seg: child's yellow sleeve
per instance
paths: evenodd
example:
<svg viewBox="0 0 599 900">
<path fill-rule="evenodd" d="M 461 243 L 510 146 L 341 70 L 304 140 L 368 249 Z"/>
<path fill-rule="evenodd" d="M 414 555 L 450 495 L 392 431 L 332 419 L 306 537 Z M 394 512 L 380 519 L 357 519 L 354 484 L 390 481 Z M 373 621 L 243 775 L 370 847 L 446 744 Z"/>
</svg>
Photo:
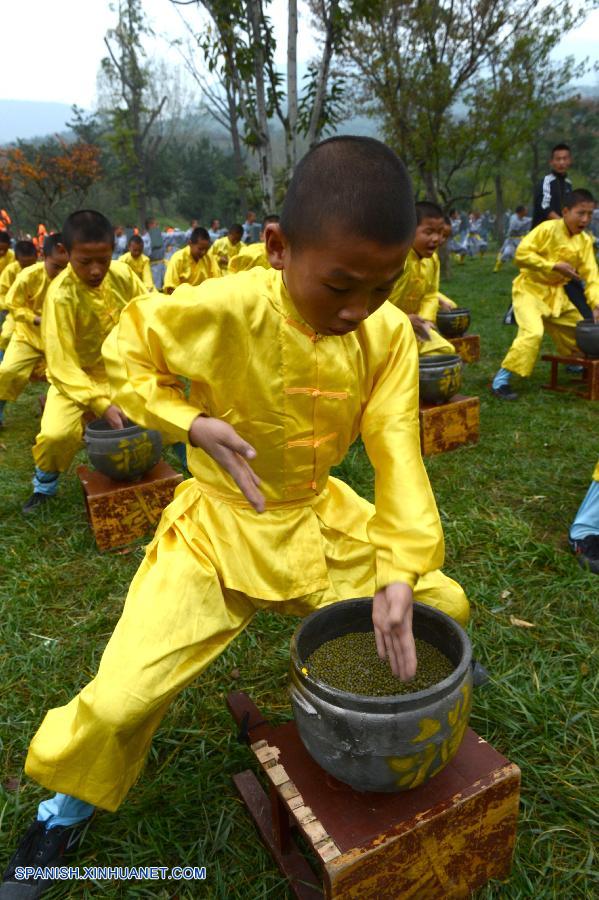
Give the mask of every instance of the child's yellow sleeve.
<svg viewBox="0 0 599 900">
<path fill-rule="evenodd" d="M 81 367 L 75 345 L 76 325 L 76 299 L 68 295 L 59 295 L 54 298 L 51 291 L 47 295 L 42 317 L 42 336 L 48 369 L 53 384 L 68 397 L 80 405 L 90 407 L 97 416 L 103 415 L 111 401 L 100 384 L 91 379 Z"/>
<path fill-rule="evenodd" d="M 5 302 L 6 307 L 12 314 L 14 321 L 20 321 L 33 324 L 37 314 L 33 309 L 28 306 L 29 292 L 27 288 L 27 280 L 20 276 L 25 273 L 21 273 L 17 278 L 6 295 Z"/>
<path fill-rule="evenodd" d="M 111 376 L 111 365 L 109 372 L 116 402 L 132 420 L 144 426 L 158 428 L 176 440 L 185 441 L 192 423 L 196 417 L 206 411 L 189 403 L 178 375 L 191 378 L 196 374 L 189 367 L 216 334 L 207 320 L 199 330 L 194 321 L 198 316 L 210 318 L 209 307 L 196 301 L 199 288 L 183 284 L 170 299 L 158 294 L 131 302 L 123 312 L 116 328 L 117 353 L 126 371 L 119 378 L 119 383 L 127 387 L 120 392 L 118 383 Z M 107 363 L 116 355 L 114 349 L 105 345 L 103 353 Z"/>
<path fill-rule="evenodd" d="M 168 261 L 163 286 L 164 289 L 170 288 L 175 289 L 180 283 L 178 266 L 179 256 L 177 251 Z"/>
<path fill-rule="evenodd" d="M 584 240 L 584 248 L 582 254 L 582 260 L 578 267 L 578 271 L 585 283 L 585 295 L 589 306 L 593 309 L 599 307 L 599 273 L 592 239 Z"/>
<path fill-rule="evenodd" d="M 553 267 L 558 260 L 549 256 L 551 243 L 550 236 L 543 225 L 539 225 L 522 238 L 516 250 L 515 261 L 519 268 L 528 269 L 539 272 L 545 275 L 553 274 Z"/>
<path fill-rule="evenodd" d="M 423 318 L 430 321 L 435 322 L 439 308 L 439 299 L 438 301 L 440 278 L 440 270 L 438 257 L 435 255 L 426 261 L 426 277 L 424 295 L 420 305 L 419 315 Z"/>
<path fill-rule="evenodd" d="M 395 329 L 384 369 L 376 379 L 362 417 L 361 432 L 365 447 L 375 471 L 375 514 L 368 524 L 368 535 L 376 550 L 377 590 L 393 582 L 405 582 L 413 586 L 419 576 L 440 567 L 444 557 L 444 541 L 437 508 L 421 455 L 419 428 L 419 371 L 416 341 L 409 321 L 402 315 L 403 322 Z"/>
<path fill-rule="evenodd" d="M 150 259 L 145 257 L 142 270 L 141 279 L 145 287 L 150 291 L 154 291 L 155 287 L 153 279 L 151 269 Z"/>
</svg>

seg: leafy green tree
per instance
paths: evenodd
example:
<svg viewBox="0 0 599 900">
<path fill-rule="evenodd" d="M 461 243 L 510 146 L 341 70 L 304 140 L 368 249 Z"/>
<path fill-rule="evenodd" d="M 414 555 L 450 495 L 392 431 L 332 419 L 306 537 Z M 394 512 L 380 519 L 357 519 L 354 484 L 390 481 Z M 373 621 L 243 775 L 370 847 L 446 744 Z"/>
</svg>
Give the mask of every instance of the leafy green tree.
<svg viewBox="0 0 599 900">
<path fill-rule="evenodd" d="M 146 61 L 142 39 L 152 33 L 147 25 L 140 0 L 117 0 L 118 21 L 116 27 L 108 31 L 104 41 L 109 55 L 102 60 L 102 69 L 107 87 L 110 101 L 103 113 L 109 124 L 107 139 L 119 164 L 120 176 L 127 184 L 131 203 L 137 210 L 140 221 L 144 221 L 148 212 L 149 181 L 163 141 L 163 136 L 156 126 L 167 102 L 167 93 L 156 99 L 152 91 L 153 69 Z"/>
<path fill-rule="evenodd" d="M 304 138 L 311 145 L 317 142 L 328 127 L 334 124 L 339 114 L 339 104 L 343 81 L 332 74 L 331 61 L 341 36 L 340 0 L 321 0 L 318 4 L 323 33 L 320 56 L 310 67 L 303 93 L 299 94 L 297 74 L 297 0 L 288 0 L 287 78 L 286 85 L 275 60 L 276 43 L 270 13 L 270 0 L 171 0 L 176 6 L 201 8 L 208 13 L 209 22 L 196 28 L 187 23 L 209 72 L 218 79 L 223 92 L 206 87 L 212 112 L 230 130 L 238 171 L 241 169 L 242 145 L 247 148 L 257 161 L 262 193 L 262 206 L 270 212 L 275 207 L 277 196 L 277 176 L 274 159 L 272 121 L 277 122 L 283 130 L 285 163 L 284 181 L 288 181 L 297 160 L 299 139 Z M 196 72 L 197 82 L 203 82 L 202 67 L 187 55 L 188 68 Z"/>
<path fill-rule="evenodd" d="M 548 15 L 544 0 L 375 0 L 345 0 L 344 9 L 348 26 L 344 34 L 343 52 L 352 69 L 358 95 L 363 108 L 382 121 L 384 136 L 402 155 L 417 174 L 428 196 L 449 205 L 456 199 L 453 184 L 457 174 L 480 159 L 483 136 L 467 113 L 468 94 L 475 82 L 486 78 L 493 60 L 501 59 L 505 47 L 510 54 L 515 42 L 522 36 L 553 34 L 557 26 L 562 34 L 580 22 L 595 0 L 577 2 L 568 0 L 560 4 L 559 19 Z"/>
</svg>

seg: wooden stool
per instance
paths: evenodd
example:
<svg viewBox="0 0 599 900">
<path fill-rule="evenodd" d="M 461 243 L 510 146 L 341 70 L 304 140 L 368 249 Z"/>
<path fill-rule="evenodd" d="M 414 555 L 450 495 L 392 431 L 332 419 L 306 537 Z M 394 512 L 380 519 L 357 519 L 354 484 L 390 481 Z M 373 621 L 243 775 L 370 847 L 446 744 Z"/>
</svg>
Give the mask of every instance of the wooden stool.
<svg viewBox="0 0 599 900">
<path fill-rule="evenodd" d="M 542 386 L 544 389 L 558 392 L 572 392 L 583 398 L 594 401 L 599 400 L 599 358 L 580 357 L 576 356 L 564 357 L 545 353 L 540 359 L 551 362 L 550 383 Z M 581 378 L 573 378 L 571 386 L 558 386 L 558 368 L 559 364 L 583 366 L 584 372 Z M 576 389 L 579 385 L 586 386 L 585 390 Z"/>
<path fill-rule="evenodd" d="M 465 363 L 470 363 L 480 361 L 480 335 L 466 335 L 461 337 L 453 338 L 448 339 L 454 347 L 456 352 Z"/>
<path fill-rule="evenodd" d="M 326 897 L 342 900 L 440 900 L 465 897 L 492 878 L 505 879 L 509 876 L 517 824 L 521 771 L 469 728 L 455 758 L 426 784 L 404 793 L 359 793 L 323 771 L 305 750 L 293 721 L 273 728 L 244 692 L 228 694 L 227 705 L 269 781 L 269 798 L 251 769 L 233 776 L 233 780 L 256 825 L 261 837 L 297 897 L 306 900 Z M 303 835 L 320 869 L 319 879 L 298 848 L 290 830 L 295 827 Z"/>
<path fill-rule="evenodd" d="M 460 395 L 455 395 L 447 404 L 439 405 L 422 405 L 419 412 L 421 449 L 423 455 L 432 455 L 454 449 L 464 445 L 477 443 L 480 435 L 480 401 L 478 397 L 467 397 Z"/>
<path fill-rule="evenodd" d="M 83 489 L 88 517 L 99 550 L 107 550 L 124 546 L 145 535 L 154 529 L 164 508 L 172 501 L 175 488 L 184 478 L 162 459 L 141 480 L 134 482 L 116 482 L 101 473 L 81 464 L 76 470 Z"/>
</svg>

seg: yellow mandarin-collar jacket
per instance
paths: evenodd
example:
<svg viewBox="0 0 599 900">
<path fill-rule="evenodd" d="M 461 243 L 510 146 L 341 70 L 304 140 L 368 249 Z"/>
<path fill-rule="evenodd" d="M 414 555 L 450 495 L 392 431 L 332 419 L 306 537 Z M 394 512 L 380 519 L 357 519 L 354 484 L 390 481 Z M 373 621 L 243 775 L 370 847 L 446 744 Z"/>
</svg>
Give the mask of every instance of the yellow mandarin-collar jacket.
<svg viewBox="0 0 599 900">
<path fill-rule="evenodd" d="M 155 287 L 152 276 L 150 260 L 149 257 L 142 253 L 137 259 L 128 251 L 119 257 L 119 261 L 124 263 L 129 266 L 142 282 L 148 291 L 153 291 Z"/>
<path fill-rule="evenodd" d="M 590 307 L 594 308 L 599 305 L 599 277 L 592 237 L 585 232 L 575 235 L 570 233 L 563 219 L 544 221 L 522 238 L 515 254 L 515 261 L 521 271 L 514 281 L 514 288 L 534 295 L 545 302 L 552 312 L 558 312 L 563 294 L 562 287 L 570 280 L 552 269 L 557 262 L 568 262 L 579 274 L 585 283 L 585 296 Z"/>
<path fill-rule="evenodd" d="M 233 244 L 227 235 L 223 237 L 216 239 L 211 246 L 209 253 L 218 260 L 219 256 L 225 256 L 229 262 L 234 256 L 239 254 L 246 246 L 243 241 L 239 241 L 237 244 Z"/>
<path fill-rule="evenodd" d="M 389 301 L 407 314 L 418 315 L 427 320 L 435 322 L 439 305 L 438 301 L 440 273 L 440 266 L 439 259 L 436 253 L 430 258 L 420 257 L 412 248 L 406 260 L 404 271 L 395 284 L 389 297 Z"/>
<path fill-rule="evenodd" d="M 42 339 L 46 357 L 49 379 L 63 394 L 82 406 L 90 408 L 100 417 L 110 404 L 105 368 L 101 352 L 102 343 L 117 322 L 123 308 L 132 298 L 147 294 L 144 286 L 129 267 L 118 261 L 112 263 L 100 287 L 96 289 L 87 286 L 75 273 L 70 265 L 51 282 L 46 297 L 42 319 Z"/>
<path fill-rule="evenodd" d="M 228 271 L 231 273 L 236 273 L 247 270 L 256 266 L 260 266 L 264 268 L 271 268 L 270 262 L 267 255 L 265 243 L 259 242 L 243 246 L 242 250 L 229 261 Z"/>
<path fill-rule="evenodd" d="M 33 324 L 35 317 L 42 316 L 44 303 L 47 291 L 51 283 L 44 262 L 39 262 L 22 270 L 18 275 L 6 296 L 6 305 L 14 321 L 14 335 L 16 339 L 25 341 L 37 350 L 43 350 L 41 326 Z"/>
<path fill-rule="evenodd" d="M 184 442 L 196 415 L 203 413 L 226 421 L 258 451 L 252 466 L 261 479 L 268 508 L 259 516 L 251 508 L 229 475 L 201 449 L 188 447 L 188 464 L 196 482 L 186 482 L 165 516 L 173 520 L 201 496 L 202 523 L 206 533 L 206 553 L 217 560 L 225 585 L 256 597 L 287 600 L 329 586 L 319 521 L 339 531 L 339 553 L 343 554 L 343 534 L 375 545 L 379 587 L 400 580 L 413 585 L 419 575 L 437 569 L 443 562 L 443 538 L 436 506 L 420 453 L 418 414 L 418 357 L 412 327 L 404 315 L 387 303 L 346 337 L 320 336 L 299 316 L 283 284 L 281 271 L 258 268 L 206 282 L 200 288 L 180 287 L 170 299 L 150 297 L 130 304 L 122 314 L 109 356 L 113 363 L 119 358 L 126 371 L 113 379 L 110 361 L 106 360 L 111 384 L 128 384 L 116 401 L 134 421 L 155 426 Z M 375 472 L 376 513 L 365 526 L 364 503 L 347 485 L 329 476 L 330 467 L 340 462 L 360 432 Z M 188 400 L 177 375 L 190 380 Z"/>
<path fill-rule="evenodd" d="M 4 310 L 8 309 L 6 300 L 8 292 L 14 283 L 17 277 L 22 270 L 21 265 L 16 259 L 6 265 L 0 276 L 0 310 Z"/>
<path fill-rule="evenodd" d="M 191 255 L 190 247 L 187 246 L 175 252 L 168 262 L 164 282 L 164 288 L 175 288 L 182 284 L 197 286 L 209 278 L 220 277 L 221 271 L 216 259 L 208 252 L 196 262 Z"/>
<path fill-rule="evenodd" d="M 15 255 L 13 250 L 9 248 L 4 255 L 0 257 L 0 275 L 4 272 L 5 268 L 10 264 L 15 261 Z"/>
</svg>

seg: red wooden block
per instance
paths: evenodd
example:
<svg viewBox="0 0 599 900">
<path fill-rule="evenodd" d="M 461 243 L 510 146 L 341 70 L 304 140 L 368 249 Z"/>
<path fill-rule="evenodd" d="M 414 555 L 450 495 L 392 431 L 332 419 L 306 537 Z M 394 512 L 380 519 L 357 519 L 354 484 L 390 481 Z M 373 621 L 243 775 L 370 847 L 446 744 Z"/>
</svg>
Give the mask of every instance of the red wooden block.
<svg viewBox="0 0 599 900">
<path fill-rule="evenodd" d="M 456 352 L 465 363 L 470 363 L 480 361 L 480 335 L 465 335 L 465 336 L 449 339 L 454 347 Z"/>
<path fill-rule="evenodd" d="M 154 530 L 164 508 L 171 502 L 175 488 L 183 480 L 183 476 L 162 460 L 137 482 L 116 482 L 101 473 L 82 465 L 77 470 L 84 494 L 88 516 L 99 550 L 107 550 L 124 546 Z"/>
<path fill-rule="evenodd" d="M 440 405 L 421 406 L 419 415 L 421 447 L 423 455 L 431 455 L 440 453 L 478 442 L 480 434 L 480 399 L 476 397 L 466 397 L 462 395 L 455 395 L 448 403 Z"/>
</svg>

